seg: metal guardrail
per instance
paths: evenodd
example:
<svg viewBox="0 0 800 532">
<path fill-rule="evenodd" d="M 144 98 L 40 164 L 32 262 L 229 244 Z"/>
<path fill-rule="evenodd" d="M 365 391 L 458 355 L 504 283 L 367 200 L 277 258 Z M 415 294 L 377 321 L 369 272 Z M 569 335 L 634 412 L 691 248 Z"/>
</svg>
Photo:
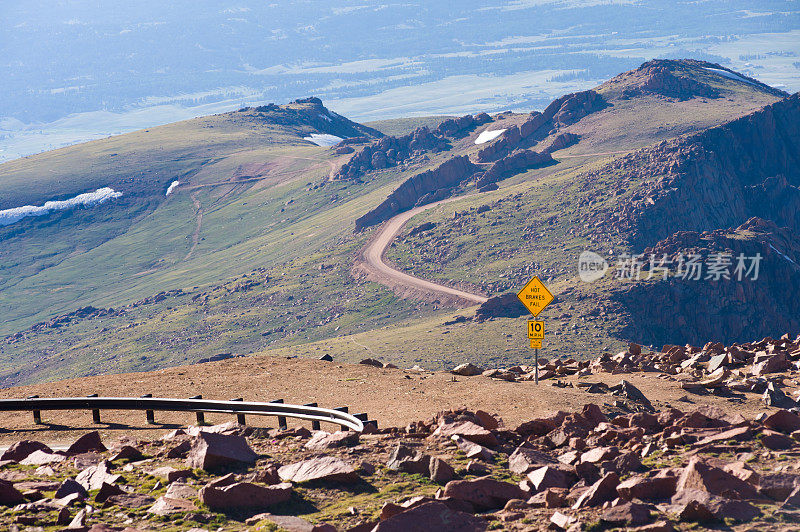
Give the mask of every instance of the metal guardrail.
<svg viewBox="0 0 800 532">
<path fill-rule="evenodd" d="M 155 398 L 148 395 L 137 398 L 127 397 L 99 397 L 95 395 L 86 397 L 44 398 L 34 396 L 24 399 L 0 399 L 0 412 L 29 411 L 33 413 L 34 423 L 41 424 L 41 411 L 78 410 L 92 410 L 93 422 L 100 424 L 100 410 L 137 410 L 146 412 L 146 419 L 149 424 L 154 424 L 154 411 L 185 412 L 195 412 L 198 424 L 204 423 L 204 413 L 221 413 L 236 414 L 239 423 L 245 424 L 245 415 L 277 416 L 280 429 L 287 427 L 286 417 L 312 421 L 312 429 L 319 430 L 321 422 L 337 424 L 344 430 L 352 430 L 362 432 L 365 424 L 377 427 L 376 421 L 368 421 L 367 414 L 349 414 L 347 406 L 333 409 L 319 408 L 315 402 L 304 405 L 285 404 L 282 399 L 269 402 L 246 402 L 240 399 L 225 401 L 202 399 L 201 395 L 186 399 L 164 398 Z"/>
</svg>

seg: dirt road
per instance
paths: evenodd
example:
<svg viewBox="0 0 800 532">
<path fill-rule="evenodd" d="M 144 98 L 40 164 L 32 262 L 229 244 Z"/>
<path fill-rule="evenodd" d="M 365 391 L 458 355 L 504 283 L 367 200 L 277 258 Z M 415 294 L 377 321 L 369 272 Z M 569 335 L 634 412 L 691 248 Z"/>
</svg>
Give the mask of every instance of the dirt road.
<svg viewBox="0 0 800 532">
<path fill-rule="evenodd" d="M 442 302 L 464 306 L 469 306 L 485 302 L 487 298 L 481 295 L 460 290 L 419 278 L 400 271 L 387 264 L 384 260 L 384 256 L 391 243 L 401 231 L 403 227 L 413 216 L 438 205 L 462 199 L 468 196 L 459 196 L 415 208 L 397 215 L 383 225 L 376 236 L 368 243 L 363 252 L 360 268 L 367 273 L 369 279 L 391 288 L 403 296 L 422 296 L 426 299 L 437 299 Z"/>
</svg>

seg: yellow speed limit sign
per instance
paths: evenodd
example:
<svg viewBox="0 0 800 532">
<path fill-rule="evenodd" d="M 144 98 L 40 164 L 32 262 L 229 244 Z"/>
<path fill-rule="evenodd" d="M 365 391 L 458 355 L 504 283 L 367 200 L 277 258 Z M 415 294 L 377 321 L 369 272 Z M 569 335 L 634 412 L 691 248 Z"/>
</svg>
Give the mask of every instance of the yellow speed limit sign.
<svg viewBox="0 0 800 532">
<path fill-rule="evenodd" d="M 543 340 L 545 328 L 544 321 L 538 320 L 528 320 L 528 338 L 532 340 Z"/>
</svg>

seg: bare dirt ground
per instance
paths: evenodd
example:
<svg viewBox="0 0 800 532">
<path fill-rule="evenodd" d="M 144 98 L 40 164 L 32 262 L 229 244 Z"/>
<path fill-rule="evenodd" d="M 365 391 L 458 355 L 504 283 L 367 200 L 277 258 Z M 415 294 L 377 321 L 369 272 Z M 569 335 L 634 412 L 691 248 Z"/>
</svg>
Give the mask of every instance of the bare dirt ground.
<svg viewBox="0 0 800 532">
<path fill-rule="evenodd" d="M 367 244 L 361 254 L 359 262 L 356 267 L 367 274 L 368 279 L 388 287 L 403 297 L 419 297 L 423 299 L 435 299 L 447 303 L 462 306 L 469 306 L 482 303 L 488 299 L 484 296 L 456 289 L 419 278 L 397 270 L 384 261 L 384 256 L 388 248 L 407 222 L 417 214 L 442 204 L 463 199 L 469 196 L 458 196 L 418 207 L 399 214 L 389 220 L 381 226 L 376 234 Z"/>
<path fill-rule="evenodd" d="M 463 407 L 499 414 L 510 428 L 553 410 L 577 411 L 586 403 L 613 405 L 617 397 L 606 394 L 593 394 L 576 387 L 560 388 L 553 386 L 553 380 L 542 380 L 538 386 L 531 382 L 508 382 L 480 376 L 463 377 L 444 372 L 421 372 L 399 369 L 381 369 L 365 365 L 260 356 L 163 369 L 155 372 L 99 376 L 0 390 L 0 398 L 23 398 L 34 394 L 44 397 L 84 396 L 95 393 L 105 396 L 139 396 L 149 392 L 158 397 L 188 397 L 202 393 L 204 398 L 225 400 L 240 397 L 250 401 L 268 401 L 281 398 L 290 403 L 318 402 L 321 407 L 349 406 L 351 412 L 365 412 L 381 426 L 404 426 L 412 421 L 428 419 L 444 409 Z M 99 429 L 105 438 L 117 438 L 125 434 L 138 438 L 156 437 L 166 429 L 194 424 L 194 414 L 156 412 L 157 425 L 146 425 L 144 412 L 102 412 L 102 425 L 93 425 L 89 411 L 73 412 L 41 412 L 46 425 L 35 425 L 29 412 L 0 413 L 0 445 L 8 445 L 21 439 L 34 439 L 55 444 L 73 442 L 81 433 Z M 625 379 L 641 389 L 657 410 L 668 405 L 687 412 L 704 405 L 714 405 L 750 418 L 765 409 L 758 394 L 746 394 L 746 401 L 734 405 L 725 398 L 712 395 L 698 396 L 680 389 L 677 382 L 658 378 L 655 373 L 636 373 L 617 375 L 602 373 L 580 378 L 573 376 L 562 379 L 564 383 L 599 382 L 614 385 Z M 250 417 L 246 421 L 255 426 L 277 426 L 276 419 Z M 209 423 L 229 422 L 234 416 L 205 414 Z M 690 403 L 680 399 L 688 396 Z"/>
</svg>

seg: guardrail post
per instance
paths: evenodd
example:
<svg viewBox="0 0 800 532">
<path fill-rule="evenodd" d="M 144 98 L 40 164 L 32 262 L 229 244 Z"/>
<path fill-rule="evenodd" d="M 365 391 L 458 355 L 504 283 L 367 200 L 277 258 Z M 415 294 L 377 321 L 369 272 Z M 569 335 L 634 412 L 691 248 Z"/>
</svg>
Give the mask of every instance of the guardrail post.
<svg viewBox="0 0 800 532">
<path fill-rule="evenodd" d="M 146 422 L 149 424 L 155 424 L 154 415 L 154 411 L 152 410 L 146 410 Z M 141 396 L 141 398 L 152 398 L 152 394 L 148 393 Z"/>
<path fill-rule="evenodd" d="M 41 412 L 38 410 L 34 410 L 32 411 L 34 423 L 37 424 L 42 424 L 41 416 Z M 39 396 L 37 395 L 32 395 L 27 397 L 27 399 L 32 399 L 39 398 Z"/>
<path fill-rule="evenodd" d="M 100 411 L 99 409 L 92 409 L 92 419 L 94 424 L 101 424 Z M 86 396 L 90 398 L 94 397 L 98 397 L 98 394 L 94 393 Z"/>
<path fill-rule="evenodd" d="M 345 413 L 349 413 L 349 408 L 345 406 L 343 407 L 337 407 L 332 410 L 334 410 L 339 411 Z M 342 431 L 347 431 L 351 429 L 349 427 L 345 425 L 341 425 L 340 427 Z"/>
<path fill-rule="evenodd" d="M 285 416 L 277 416 L 278 420 L 279 429 L 284 430 L 288 428 L 287 420 Z M 284 403 L 284 399 L 278 399 L 276 400 L 270 401 L 270 403 L 280 403 L 280 404 Z"/>
<path fill-rule="evenodd" d="M 312 426 L 312 430 L 316 430 L 317 431 L 321 430 L 321 428 L 320 421 L 316 420 L 312 420 L 311 422 Z M 318 407 L 318 404 L 315 402 L 311 403 L 308 403 L 303 406 L 312 407 Z"/>
<path fill-rule="evenodd" d="M 205 423 L 204 412 L 200 411 L 196 412 L 196 420 L 198 425 L 201 425 Z M 202 399 L 202 395 L 196 395 L 189 398 L 190 399 Z"/>
<path fill-rule="evenodd" d="M 245 414 L 237 414 L 237 423 L 241 425 L 246 425 L 246 418 Z M 243 398 L 233 398 L 235 399 L 231 399 L 231 401 L 243 401 Z"/>
</svg>

